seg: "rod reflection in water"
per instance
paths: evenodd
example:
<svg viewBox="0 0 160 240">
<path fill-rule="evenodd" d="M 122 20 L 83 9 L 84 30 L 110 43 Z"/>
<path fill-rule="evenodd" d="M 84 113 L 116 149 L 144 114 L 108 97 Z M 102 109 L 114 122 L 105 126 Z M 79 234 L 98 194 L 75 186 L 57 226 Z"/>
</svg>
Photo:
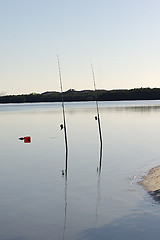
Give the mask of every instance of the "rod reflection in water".
<svg viewBox="0 0 160 240">
<path fill-rule="evenodd" d="M 101 180 L 101 173 L 99 170 L 98 174 L 97 189 L 97 195 L 96 210 L 96 221 L 95 224 L 97 228 L 98 218 L 98 211 L 101 199 L 101 192 L 100 188 Z"/>
<path fill-rule="evenodd" d="M 64 219 L 63 234 L 63 240 L 65 240 L 66 227 L 67 217 L 67 186 L 68 188 L 67 183 L 67 175 L 65 175 L 65 182 L 64 195 L 64 199 L 65 197 L 64 201 L 65 199 L 64 208 Z"/>
<path fill-rule="evenodd" d="M 102 162 L 102 154 L 103 146 L 102 133 L 101 124 L 100 117 L 99 106 L 98 102 L 97 93 L 96 82 L 95 75 L 93 67 L 92 61 L 90 60 L 92 72 L 93 84 L 94 84 L 95 98 L 96 106 L 97 116 L 95 116 L 95 120 L 97 120 L 98 124 L 99 135 L 100 145 L 100 153 L 99 164 L 98 171 L 101 172 Z"/>
</svg>

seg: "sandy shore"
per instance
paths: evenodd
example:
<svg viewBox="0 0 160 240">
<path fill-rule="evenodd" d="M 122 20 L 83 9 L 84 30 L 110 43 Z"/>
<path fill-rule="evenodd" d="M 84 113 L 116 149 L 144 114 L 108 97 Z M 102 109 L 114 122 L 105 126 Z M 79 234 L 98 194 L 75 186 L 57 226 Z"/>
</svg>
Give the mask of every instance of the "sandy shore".
<svg viewBox="0 0 160 240">
<path fill-rule="evenodd" d="M 148 192 L 150 194 L 151 194 L 154 199 L 155 200 L 159 202 L 160 202 L 160 166 L 158 166 L 156 167 L 151 169 L 147 175 L 145 176 L 143 176 L 143 180 L 138 183 L 143 186 Z"/>
</svg>

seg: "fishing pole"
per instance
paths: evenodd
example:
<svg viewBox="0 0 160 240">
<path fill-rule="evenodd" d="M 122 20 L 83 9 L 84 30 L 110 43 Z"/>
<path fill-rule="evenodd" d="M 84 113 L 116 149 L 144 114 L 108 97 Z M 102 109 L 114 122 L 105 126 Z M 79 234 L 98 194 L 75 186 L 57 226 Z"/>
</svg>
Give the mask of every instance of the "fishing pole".
<svg viewBox="0 0 160 240">
<path fill-rule="evenodd" d="M 99 172 L 100 174 L 102 163 L 102 144 L 103 146 L 102 134 L 101 123 L 100 118 L 99 107 L 97 93 L 96 82 L 94 70 L 93 65 L 91 60 L 90 60 L 92 72 L 93 83 L 94 87 L 95 97 L 96 106 L 97 116 L 95 116 L 95 120 L 99 121 L 98 122 L 99 137 L 100 141 L 100 157 L 99 168 Z"/>
<path fill-rule="evenodd" d="M 63 89 L 62 78 L 60 65 L 59 56 L 57 55 L 58 68 L 59 72 L 60 87 L 61 93 L 62 110 L 63 120 L 63 125 L 61 124 L 60 126 L 62 131 L 62 129 L 64 129 L 64 133 L 65 147 L 66 151 L 65 164 L 66 162 L 65 169 L 65 175 L 67 175 L 67 168 L 68 152 L 68 147 L 67 132 L 66 122 L 65 113 L 65 108 L 64 104 Z M 62 172 L 63 174 L 63 171 Z"/>
</svg>

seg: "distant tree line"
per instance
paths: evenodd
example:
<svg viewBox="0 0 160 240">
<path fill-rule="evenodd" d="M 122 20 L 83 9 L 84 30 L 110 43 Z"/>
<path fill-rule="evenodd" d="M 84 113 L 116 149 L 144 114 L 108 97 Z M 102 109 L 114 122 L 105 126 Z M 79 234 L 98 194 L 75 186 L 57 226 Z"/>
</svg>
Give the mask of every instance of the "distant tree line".
<svg viewBox="0 0 160 240">
<path fill-rule="evenodd" d="M 160 99 L 160 88 L 134 88 L 136 89 L 122 90 L 96 90 L 96 94 L 94 90 L 87 90 L 77 91 L 73 89 L 69 89 L 69 90 L 63 93 L 63 95 L 64 101 L 68 102 L 83 101 L 94 101 L 96 95 L 98 101 L 111 101 L 132 100 L 156 100 Z M 39 94 L 35 93 L 18 95 L 12 95 L 0 96 L 0 103 L 23 103 L 44 102 L 60 102 L 61 100 L 61 92 L 57 92 L 53 91 L 55 92 L 47 92 Z"/>
</svg>

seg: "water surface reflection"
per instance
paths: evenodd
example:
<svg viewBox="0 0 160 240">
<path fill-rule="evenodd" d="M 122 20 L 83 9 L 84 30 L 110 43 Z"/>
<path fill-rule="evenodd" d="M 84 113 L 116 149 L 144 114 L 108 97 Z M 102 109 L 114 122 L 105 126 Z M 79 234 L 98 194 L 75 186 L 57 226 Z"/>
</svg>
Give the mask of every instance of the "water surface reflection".
<svg viewBox="0 0 160 240">
<path fill-rule="evenodd" d="M 140 180 L 135 176 L 140 177 L 151 168 L 159 165 L 160 159 L 159 137 L 160 127 L 159 123 L 160 115 L 160 101 L 138 101 L 134 102 L 100 102 L 99 105 L 101 114 L 103 134 L 103 162 L 101 159 L 97 129 L 93 120 L 95 113 L 95 104 L 90 102 L 86 103 L 66 103 L 66 108 L 68 139 L 70 148 L 69 157 L 69 171 L 67 177 L 60 174 L 64 166 L 65 153 L 64 148 L 64 137 L 58 127 L 61 120 L 61 105 L 52 103 L 40 104 L 0 105 L 0 124 L 1 128 L 0 151 L 0 239 L 5 240 L 17 239 L 40 240 L 52 240 L 63 239 L 68 240 L 87 239 L 93 240 L 114 239 L 132 240 L 134 236 L 138 239 L 146 239 L 158 237 L 158 227 L 160 219 L 159 206 L 154 204 L 154 200 L 136 182 Z M 20 136 L 32 136 L 32 144 L 24 144 L 16 139 Z"/>
<path fill-rule="evenodd" d="M 99 239 L 100 240 L 112 239 L 117 240 L 122 240 L 127 239 L 134 240 L 136 239 L 141 240 L 145 240 L 158 239 L 159 237 L 159 228 L 160 216 L 158 216 L 150 214 L 147 214 L 143 213 L 145 214 L 141 214 L 129 216 L 122 217 L 124 218 L 117 219 L 111 223 L 102 227 L 97 228 L 93 228 L 86 230 L 80 234 L 80 239 L 95 240 Z"/>
</svg>

